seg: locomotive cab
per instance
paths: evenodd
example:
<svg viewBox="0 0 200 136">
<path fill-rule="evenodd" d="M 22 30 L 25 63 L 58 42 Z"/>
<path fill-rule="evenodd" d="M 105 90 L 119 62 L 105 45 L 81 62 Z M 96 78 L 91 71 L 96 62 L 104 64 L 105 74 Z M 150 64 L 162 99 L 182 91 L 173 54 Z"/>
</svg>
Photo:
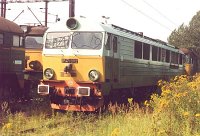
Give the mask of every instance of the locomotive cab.
<svg viewBox="0 0 200 136">
<path fill-rule="evenodd" d="M 21 25 L 21 27 L 24 31 L 24 39 L 23 37 L 25 48 L 25 71 L 24 69 L 25 75 L 25 79 L 30 80 L 38 80 L 42 78 L 42 67 L 43 69 L 42 62 L 42 56 L 43 40 L 43 36 L 45 32 L 47 29 L 47 27 L 41 26 L 33 26 Z"/>
<path fill-rule="evenodd" d="M 102 105 L 101 83 L 105 82 L 104 73 L 105 70 L 103 66 L 104 63 L 103 52 L 105 33 L 98 25 L 99 30 L 94 29 L 88 30 L 89 24 L 85 27 L 84 26 L 85 24 L 80 26 L 80 22 L 77 22 L 77 20 L 70 18 L 66 24 L 68 25 L 63 29 L 54 27 L 53 31 L 50 27 L 47 31 L 45 35 L 45 44 L 43 50 L 43 76 L 42 84 L 38 86 L 38 93 L 43 94 L 49 93 L 51 97 L 52 102 L 51 106 L 56 109 L 59 109 L 59 104 L 62 104 L 65 110 L 76 110 L 74 111 L 85 110 L 94 111 Z M 70 102 L 71 106 L 67 106 Z M 90 103 L 88 104 L 81 104 L 83 103 Z M 95 28 L 97 26 L 92 26 Z"/>
</svg>

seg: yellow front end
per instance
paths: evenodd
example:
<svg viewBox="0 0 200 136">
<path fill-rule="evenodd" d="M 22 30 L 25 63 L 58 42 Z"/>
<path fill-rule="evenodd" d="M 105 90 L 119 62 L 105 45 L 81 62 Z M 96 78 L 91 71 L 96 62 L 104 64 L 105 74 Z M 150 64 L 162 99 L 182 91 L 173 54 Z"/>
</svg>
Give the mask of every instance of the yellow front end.
<svg viewBox="0 0 200 136">
<path fill-rule="evenodd" d="M 65 80 L 69 77 L 73 77 L 74 81 L 77 82 L 91 82 L 91 81 L 88 76 L 89 71 L 95 69 L 100 72 L 101 75 L 99 80 L 97 81 L 99 82 L 103 82 L 104 80 L 104 70 L 103 72 L 104 63 L 103 58 L 99 56 L 77 56 L 71 57 L 73 56 L 68 57 L 54 56 L 45 56 L 43 57 L 44 65 L 44 71 L 46 67 L 47 68 L 51 68 L 55 71 L 55 75 L 53 79 L 54 80 Z M 65 72 L 64 70 L 70 63 L 72 68 L 71 72 Z M 46 77 L 43 78 L 46 79 Z"/>
<path fill-rule="evenodd" d="M 25 70 L 28 71 L 34 71 L 32 70 L 38 71 L 42 71 L 42 49 L 26 49 L 25 54 L 26 66 Z M 37 66 L 32 66 L 34 65 L 30 63 L 33 63 L 34 62 L 38 63 Z"/>
<path fill-rule="evenodd" d="M 102 96 L 101 83 L 105 81 L 104 74 L 105 74 L 104 67 L 104 58 L 97 56 L 68 56 L 70 57 L 64 56 L 49 56 L 43 56 L 44 67 L 43 72 L 44 76 L 43 79 L 42 84 L 38 86 L 38 93 L 43 94 L 49 94 L 51 101 L 51 107 L 54 109 L 68 110 L 75 111 L 94 111 L 103 105 L 103 100 Z M 89 73 L 94 70 L 98 72 L 98 78 L 93 81 L 91 80 Z M 50 79 L 48 75 L 54 74 Z M 48 72 L 49 69 L 54 72 Z"/>
</svg>

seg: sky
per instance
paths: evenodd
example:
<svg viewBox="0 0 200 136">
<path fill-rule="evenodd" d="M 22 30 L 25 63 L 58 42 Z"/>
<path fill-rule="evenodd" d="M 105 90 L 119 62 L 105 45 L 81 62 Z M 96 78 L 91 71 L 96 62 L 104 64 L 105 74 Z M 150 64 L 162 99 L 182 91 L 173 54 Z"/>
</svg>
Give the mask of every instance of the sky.
<svg viewBox="0 0 200 136">
<path fill-rule="evenodd" d="M 143 32 L 144 35 L 155 39 L 159 39 L 167 42 L 167 39 L 173 30 L 178 28 L 182 24 L 188 25 L 192 18 L 200 9 L 200 0 L 75 0 L 75 17 L 83 16 L 89 19 L 93 20 L 97 22 L 104 22 L 102 16 L 110 17 L 107 21 L 108 23 L 117 25 L 135 32 Z M 45 5 L 43 1 L 38 3 L 21 3 L 7 4 L 7 11 L 6 18 L 19 24 L 38 23 L 37 19 L 34 17 L 28 8 L 28 6 L 31 10 L 44 25 L 45 16 L 44 11 Z M 69 1 L 64 2 L 49 2 L 48 7 L 48 13 L 49 11 L 48 20 L 48 26 L 53 26 L 56 22 L 56 14 L 62 21 L 66 21 L 69 15 Z M 25 11 L 16 19 L 15 19 L 22 11 L 23 10 Z"/>
</svg>

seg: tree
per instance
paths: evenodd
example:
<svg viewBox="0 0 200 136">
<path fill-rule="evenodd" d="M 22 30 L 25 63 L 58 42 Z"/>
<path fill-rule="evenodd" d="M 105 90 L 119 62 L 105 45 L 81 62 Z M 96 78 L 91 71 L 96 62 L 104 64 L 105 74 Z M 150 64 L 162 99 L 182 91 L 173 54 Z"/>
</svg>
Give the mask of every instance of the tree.
<svg viewBox="0 0 200 136">
<path fill-rule="evenodd" d="M 200 51 L 200 11 L 198 11 L 193 17 L 189 23 L 189 25 L 188 26 L 183 24 L 178 27 L 178 29 L 176 29 L 173 31 L 172 32 L 168 38 L 168 43 L 180 48 L 188 48 L 192 50 L 196 50 L 198 52 L 199 49 Z"/>
</svg>

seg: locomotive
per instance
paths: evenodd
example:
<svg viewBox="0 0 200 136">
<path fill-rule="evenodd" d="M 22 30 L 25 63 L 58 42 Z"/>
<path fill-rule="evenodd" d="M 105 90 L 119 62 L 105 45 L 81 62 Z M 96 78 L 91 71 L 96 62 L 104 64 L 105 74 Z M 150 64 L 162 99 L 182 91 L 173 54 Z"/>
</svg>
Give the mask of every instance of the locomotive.
<svg viewBox="0 0 200 136">
<path fill-rule="evenodd" d="M 55 110 L 78 111 L 95 111 L 101 108 L 105 104 L 110 102 L 125 103 L 129 97 L 135 100 L 143 99 L 149 95 L 154 90 L 158 80 L 163 79 L 167 80 L 176 75 L 180 75 L 184 73 L 184 66 L 185 56 L 183 52 L 177 48 L 162 41 L 154 39 L 132 31 L 112 24 L 98 23 L 88 21 L 86 18 L 77 18 L 71 17 L 64 23 L 60 23 L 49 28 L 44 35 L 44 45 L 42 54 L 43 70 L 43 78 L 38 86 L 38 93 L 42 95 L 49 95 L 51 108 Z"/>
<path fill-rule="evenodd" d="M 24 68 L 25 52 L 22 40 L 23 34 L 23 30 L 16 24 L 4 18 L 0 17 L 0 104 L 1 106 L 0 111 L 7 111 L 9 108 L 9 102 L 12 102 L 18 99 L 23 97 L 24 80 L 24 76 L 23 72 Z"/>
<path fill-rule="evenodd" d="M 30 94 L 30 90 L 38 84 L 40 79 L 42 79 L 42 67 L 43 69 L 42 62 L 42 56 L 43 40 L 43 36 L 45 32 L 47 29 L 47 27 L 43 26 L 33 26 L 21 25 L 20 27 L 23 29 L 24 33 L 23 40 L 25 47 L 25 64 L 24 75 L 26 95 L 28 97 Z"/>
</svg>

